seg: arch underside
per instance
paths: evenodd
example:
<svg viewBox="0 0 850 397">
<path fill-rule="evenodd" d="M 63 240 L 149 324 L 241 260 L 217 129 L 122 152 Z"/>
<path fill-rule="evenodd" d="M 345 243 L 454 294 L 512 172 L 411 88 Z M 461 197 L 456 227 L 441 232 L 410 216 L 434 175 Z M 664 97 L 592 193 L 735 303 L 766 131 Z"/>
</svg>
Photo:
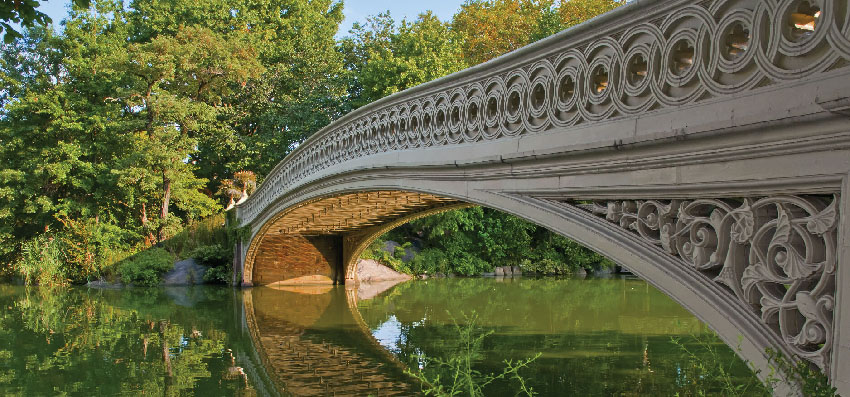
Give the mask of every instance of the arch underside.
<svg viewBox="0 0 850 397">
<path fill-rule="evenodd" d="M 353 193 L 345 193 L 312 199 L 289 208 L 276 215 L 262 227 L 251 243 L 245 263 L 244 282 L 253 285 L 320 284 L 343 284 L 345 280 L 356 281 L 354 277 L 356 262 L 363 250 L 375 239 L 388 230 L 418 217 L 467 205 L 456 200 L 431 194 L 406 191 L 375 190 Z"/>
</svg>

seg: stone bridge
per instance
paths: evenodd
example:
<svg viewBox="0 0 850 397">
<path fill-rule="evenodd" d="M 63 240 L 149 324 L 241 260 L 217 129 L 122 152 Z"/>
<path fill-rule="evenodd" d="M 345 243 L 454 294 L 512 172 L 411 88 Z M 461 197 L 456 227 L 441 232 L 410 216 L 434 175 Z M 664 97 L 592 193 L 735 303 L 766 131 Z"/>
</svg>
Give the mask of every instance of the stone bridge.
<svg viewBox="0 0 850 397">
<path fill-rule="evenodd" d="M 300 283 L 352 283 L 359 252 L 384 231 L 420 216 L 472 204 L 508 212 L 573 239 L 627 267 L 697 315 L 766 375 L 770 372 L 765 348 L 800 356 L 828 374 L 841 393 L 850 395 L 850 154 L 850 8 L 846 0 L 637 0 L 595 19 L 488 62 L 376 101 L 343 117 L 312 136 L 278 164 L 252 196 L 235 209 L 239 225 L 251 227 L 251 238 L 238 247 L 236 266 L 244 285 Z"/>
</svg>

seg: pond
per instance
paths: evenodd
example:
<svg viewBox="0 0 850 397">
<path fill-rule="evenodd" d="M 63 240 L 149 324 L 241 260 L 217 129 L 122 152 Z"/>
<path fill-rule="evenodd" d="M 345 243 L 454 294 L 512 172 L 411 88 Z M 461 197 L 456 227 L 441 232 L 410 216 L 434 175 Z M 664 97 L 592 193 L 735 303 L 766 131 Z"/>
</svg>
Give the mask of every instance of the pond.
<svg viewBox="0 0 850 397">
<path fill-rule="evenodd" d="M 682 395 L 719 392 L 702 367 L 724 365 L 736 384 L 754 381 L 750 369 L 697 319 L 646 282 L 632 278 L 582 279 L 526 278 L 451 278 L 352 287 L 309 286 L 237 290 L 219 287 L 100 290 L 81 288 L 53 289 L 0 285 L 0 395 L 122 395 L 136 393 L 163 395 L 418 395 L 424 386 L 409 373 L 420 373 L 431 387 L 451 388 L 456 364 L 472 363 L 464 372 L 489 396 L 514 396 L 524 386 L 543 396 L 588 395 Z M 505 377 L 489 381 L 488 374 L 499 375 L 511 364 L 534 360 Z"/>
</svg>

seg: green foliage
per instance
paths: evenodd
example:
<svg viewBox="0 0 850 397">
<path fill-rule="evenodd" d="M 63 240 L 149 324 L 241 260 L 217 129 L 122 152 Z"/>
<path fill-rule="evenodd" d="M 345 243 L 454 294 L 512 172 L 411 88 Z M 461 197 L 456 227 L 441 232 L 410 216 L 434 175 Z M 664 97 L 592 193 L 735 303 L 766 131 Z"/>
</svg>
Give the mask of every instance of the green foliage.
<svg viewBox="0 0 850 397">
<path fill-rule="evenodd" d="M 410 267 L 413 273 L 420 274 L 430 274 L 441 273 L 446 274 L 452 272 L 451 263 L 447 255 L 443 250 L 435 248 L 426 248 L 414 257 L 411 263 Z"/>
<path fill-rule="evenodd" d="M 768 348 L 766 352 L 774 372 L 784 374 L 792 381 L 797 383 L 803 396 L 820 397 L 832 397 L 837 396 L 837 388 L 831 386 L 828 377 L 822 372 L 811 364 L 800 358 L 789 359 L 779 351 Z M 768 383 L 771 387 L 775 384 L 781 381 L 775 377 L 775 373 L 770 373 Z"/>
<path fill-rule="evenodd" d="M 224 246 L 216 243 L 215 245 L 201 246 L 197 248 L 192 252 L 191 257 L 193 258 L 199 263 L 205 266 L 212 267 L 222 267 L 226 265 L 229 265 L 232 259 L 232 251 L 230 247 Z"/>
<path fill-rule="evenodd" d="M 512 49 L 620 4 L 612 0 L 573 0 L 556 4 L 548 0 L 469 0 L 451 22 L 441 21 L 429 12 L 397 23 L 385 13 L 358 24 L 338 43 L 334 37 L 343 18 L 342 2 L 299 0 L 93 0 L 75 0 L 58 34 L 33 0 L 0 3 L 0 27 L 8 41 L 0 50 L 0 193 L 0 274 L 21 274 L 28 282 L 79 283 L 109 274 L 117 262 L 158 243 L 180 259 L 201 246 L 230 244 L 246 237 L 248 230 L 219 228 L 221 203 L 213 195 L 224 184 L 225 200 L 250 193 L 280 159 L 317 130 L 347 112 L 385 96 L 446 75 Z M 430 251 L 416 263 L 402 264 L 396 252 L 380 258 L 402 271 L 477 274 L 498 265 L 569 263 L 568 268 L 595 267 L 600 260 L 517 218 L 474 208 L 417 222 L 409 230 L 408 239 L 421 237 Z M 26 29 L 21 35 L 11 30 L 8 22 L 19 22 Z M 50 257 L 42 266 L 34 258 Z"/>
<path fill-rule="evenodd" d="M 219 267 L 212 267 L 208 269 L 203 278 L 205 282 L 209 283 L 218 284 L 230 284 L 232 279 L 232 269 L 228 266 L 221 266 Z"/>
<path fill-rule="evenodd" d="M 726 346 L 715 333 L 708 331 L 700 335 L 691 335 L 697 344 L 696 350 L 689 348 L 678 338 L 671 338 L 672 343 L 687 357 L 687 364 L 681 368 L 681 386 L 676 395 L 699 396 L 717 395 L 732 396 L 771 396 L 770 391 L 759 380 L 754 374 L 743 382 L 732 374 L 738 361 L 733 357 L 727 360 L 723 359 L 717 348 Z"/>
<path fill-rule="evenodd" d="M 4 41 L 9 44 L 16 39 L 22 37 L 20 33 L 13 29 L 9 22 L 16 23 L 26 28 L 32 28 L 36 25 L 48 26 L 53 20 L 46 14 L 37 10 L 39 6 L 38 0 L 5 0 L 0 3 L 0 32 L 4 32 Z M 72 0 L 72 4 L 77 7 L 88 8 L 91 0 Z"/>
<path fill-rule="evenodd" d="M 462 48 L 465 60 L 472 65 L 478 64 L 526 45 L 610 10 L 625 3 L 621 0 L 573 0 L 556 2 L 552 0 L 467 0 L 453 19 L 452 28 L 464 37 Z"/>
<path fill-rule="evenodd" d="M 394 252 L 390 253 L 384 250 L 384 247 L 386 240 L 380 238 L 376 240 L 361 254 L 361 258 L 375 260 L 391 268 L 396 271 L 404 273 L 411 273 L 411 268 L 401 260 L 405 254 L 405 249 L 412 245 L 408 242 L 396 248 Z"/>
<path fill-rule="evenodd" d="M 474 363 L 480 358 L 483 341 L 494 332 L 484 332 L 476 325 L 477 317 L 474 313 L 470 316 L 465 316 L 465 323 L 462 325 L 455 322 L 454 327 L 457 334 L 457 347 L 447 360 L 420 355 L 419 360 L 424 363 L 422 371 L 406 371 L 419 381 L 422 386 L 422 392 L 427 396 L 454 396 L 461 395 L 473 397 L 484 396 L 483 389 L 492 382 L 501 379 L 509 379 L 516 380 L 518 384 L 518 395 L 535 396 L 534 390 L 526 385 L 525 378 L 519 374 L 520 370 L 526 367 L 540 357 L 541 353 L 527 359 L 518 361 L 504 360 L 505 368 L 499 374 L 484 374 L 473 368 Z"/>
<path fill-rule="evenodd" d="M 340 51 L 344 54 L 346 67 L 352 71 L 348 89 L 350 97 L 348 106 L 356 108 L 391 94 L 463 69 L 468 65 L 462 57 L 461 44 L 463 38 L 429 11 L 420 14 L 413 23 L 403 19 L 398 26 L 388 13 L 367 18 L 366 26 L 356 22 L 348 36 L 340 42 Z"/>
<path fill-rule="evenodd" d="M 201 247 L 214 246 L 229 247 L 232 243 L 230 234 L 231 232 L 226 225 L 224 214 L 217 214 L 192 223 L 181 229 L 182 230 L 163 242 L 163 247 L 180 259 L 192 257 L 194 252 Z"/>
<path fill-rule="evenodd" d="M 113 263 L 133 252 L 178 237 L 165 245 L 179 257 L 206 243 L 189 241 L 193 236 L 178 233 L 220 210 L 212 192 L 222 179 L 232 176 L 245 183 L 244 190 L 255 182 L 235 173 L 246 168 L 258 172 L 260 178 L 299 142 L 338 115 L 344 89 L 341 53 L 337 52 L 333 36 L 342 18 L 342 3 L 303 0 L 246 2 L 233 0 L 179 1 L 141 0 L 126 3 L 119 0 L 97 0 L 71 10 L 60 33 L 36 26 L 0 49 L 0 78 L 6 88 L 0 92 L 0 217 L 0 265 L 5 273 L 13 272 L 21 257 L 21 247 L 41 235 L 61 237 L 73 251 L 64 257 L 70 280 L 78 283 L 99 275 Z M 17 4 L 17 13 L 38 6 L 34 0 Z M 0 4 L 0 19 L 17 21 L 18 16 L 6 14 Z"/>
<path fill-rule="evenodd" d="M 118 271 L 122 283 L 146 286 L 151 286 L 159 284 L 161 280 L 161 275 L 173 268 L 174 264 L 174 256 L 164 249 L 160 248 L 152 248 L 136 254 L 118 263 Z"/>
<path fill-rule="evenodd" d="M 201 246 L 195 249 L 191 255 L 197 262 L 209 268 L 204 275 L 204 281 L 212 283 L 220 283 L 227 284 L 231 282 L 233 252 L 231 246 L 228 245 L 214 244 L 215 245 Z"/>
<path fill-rule="evenodd" d="M 130 242 L 138 240 L 138 235 L 112 224 L 100 223 L 93 219 L 83 220 L 66 219 L 59 219 L 65 225 L 59 238 L 63 245 L 64 265 L 72 282 L 79 283 L 89 281 L 102 275 L 112 265 L 130 255 L 133 251 Z"/>
<path fill-rule="evenodd" d="M 417 274 L 451 273 L 470 276 L 492 271 L 497 266 L 521 266 L 523 271 L 545 274 L 569 274 L 579 269 L 596 269 L 612 267 L 612 262 L 575 242 L 512 215 L 479 207 L 446 212 L 419 219 L 390 232 L 378 240 L 367 252 L 368 257 L 378 260 L 399 271 Z M 407 241 L 419 240 L 424 249 L 414 256 L 413 260 L 405 265 L 400 263 L 401 255 L 390 256 L 386 253 L 379 252 L 384 240 Z"/>
<path fill-rule="evenodd" d="M 22 275 L 28 284 L 35 284 L 47 286 L 67 284 L 69 282 L 67 272 L 64 267 L 63 261 L 62 246 L 61 242 L 52 237 L 41 235 L 34 239 L 25 242 L 22 247 L 22 255 L 16 266 L 18 274 Z"/>
</svg>

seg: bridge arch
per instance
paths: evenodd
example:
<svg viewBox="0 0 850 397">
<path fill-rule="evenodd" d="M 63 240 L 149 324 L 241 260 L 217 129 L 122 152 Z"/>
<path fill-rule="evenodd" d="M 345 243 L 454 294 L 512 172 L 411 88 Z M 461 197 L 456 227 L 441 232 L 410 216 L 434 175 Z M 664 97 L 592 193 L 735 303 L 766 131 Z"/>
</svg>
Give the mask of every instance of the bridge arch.
<svg viewBox="0 0 850 397">
<path fill-rule="evenodd" d="M 246 285 L 256 281 L 257 256 L 275 222 L 310 204 L 348 195 L 389 192 L 418 195 L 432 203 L 352 228 L 348 253 L 384 225 L 441 205 L 476 204 L 508 212 L 567 236 L 628 267 L 709 324 L 732 347 L 741 335 L 741 355 L 769 375 L 766 347 L 798 355 L 826 372 L 842 394 L 850 394 L 850 248 L 850 79 L 850 10 L 842 0 L 715 0 L 696 4 L 685 0 L 650 0 L 632 3 L 586 23 L 489 62 L 382 99 L 337 120 L 305 142 L 276 166 L 254 195 L 236 208 L 239 225 L 251 227 L 252 241 L 238 250 Z M 337 234 L 335 256 L 340 265 L 345 255 L 344 238 Z M 345 272 L 341 265 L 322 280 L 344 282 Z M 802 2 L 819 9 L 817 13 L 800 15 Z"/>
</svg>

